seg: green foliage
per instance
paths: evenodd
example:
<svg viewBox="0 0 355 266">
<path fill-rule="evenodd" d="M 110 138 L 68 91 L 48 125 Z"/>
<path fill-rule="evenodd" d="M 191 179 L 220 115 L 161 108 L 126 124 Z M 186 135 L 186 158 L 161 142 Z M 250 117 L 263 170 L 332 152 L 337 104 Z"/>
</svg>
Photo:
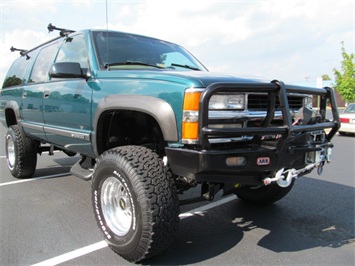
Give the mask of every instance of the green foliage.
<svg viewBox="0 0 355 266">
<path fill-rule="evenodd" d="M 355 69 L 354 54 L 350 54 L 346 53 L 344 46 L 344 43 L 342 43 L 342 56 L 343 60 L 341 62 L 341 70 L 334 69 L 335 81 L 335 88 L 346 102 L 355 102 Z"/>
<path fill-rule="evenodd" d="M 332 79 L 328 76 L 330 75 L 325 74 L 321 76 L 323 81 L 327 81 Z"/>
<path fill-rule="evenodd" d="M 6 79 L 3 84 L 3 88 L 5 88 L 13 86 L 17 86 L 22 84 L 22 80 L 16 76 L 14 75 L 11 77 L 6 78 Z"/>
</svg>

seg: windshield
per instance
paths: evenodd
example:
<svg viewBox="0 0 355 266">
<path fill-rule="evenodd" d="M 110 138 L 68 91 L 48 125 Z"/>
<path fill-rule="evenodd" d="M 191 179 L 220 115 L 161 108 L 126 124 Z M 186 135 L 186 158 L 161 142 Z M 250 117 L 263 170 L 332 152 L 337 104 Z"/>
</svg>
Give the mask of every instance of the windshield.
<svg viewBox="0 0 355 266">
<path fill-rule="evenodd" d="M 351 104 L 345 109 L 344 113 L 355 113 L 355 104 Z"/>
<path fill-rule="evenodd" d="M 206 71 L 206 68 L 200 63 L 196 59 L 180 46 L 160 40 L 126 33 L 101 31 L 93 31 L 93 37 L 97 58 L 101 69 L 117 70 L 120 69 L 165 69 L 188 70 L 193 70 Z"/>
</svg>

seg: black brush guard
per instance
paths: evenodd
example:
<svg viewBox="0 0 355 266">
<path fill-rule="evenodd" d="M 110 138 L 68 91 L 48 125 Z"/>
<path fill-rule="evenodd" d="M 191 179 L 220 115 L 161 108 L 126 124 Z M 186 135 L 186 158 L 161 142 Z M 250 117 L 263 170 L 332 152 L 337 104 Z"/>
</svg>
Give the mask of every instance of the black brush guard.
<svg viewBox="0 0 355 266">
<path fill-rule="evenodd" d="M 328 87 L 322 88 L 316 88 L 287 85 L 279 81 L 274 81 L 270 83 L 216 83 L 209 85 L 201 95 L 199 113 L 199 145 L 189 146 L 182 148 L 166 148 L 169 164 L 175 174 L 186 177 L 192 180 L 214 182 L 225 182 L 258 185 L 262 184 L 264 178 L 274 174 L 281 169 L 302 168 L 306 167 L 305 157 L 307 153 L 320 151 L 334 146 L 330 143 L 340 126 L 339 117 L 334 90 Z M 264 93 L 268 95 L 267 114 L 259 127 L 221 128 L 209 127 L 209 99 L 215 94 L 220 92 L 255 93 Z M 320 107 L 319 111 L 320 119 L 317 123 L 304 125 L 294 125 L 287 97 L 289 93 L 320 96 Z M 247 136 L 252 137 L 251 146 L 238 148 L 234 147 L 221 149 L 215 148 L 210 142 L 210 138 L 217 138 L 242 137 Z M 272 125 L 275 112 L 275 107 L 277 96 L 281 107 L 283 126 Z M 263 136 L 270 135 L 280 136 L 275 146 L 270 148 L 261 145 Z M 232 166 L 226 164 L 226 160 L 237 157 L 242 157 L 246 159 L 245 164 Z M 313 140 L 310 134 L 319 131 L 324 132 L 325 128 L 330 131 L 324 134 L 324 139 Z M 333 117 L 333 121 L 326 121 L 326 106 L 330 103 Z M 259 163 L 263 158 L 267 158 L 267 164 Z"/>
</svg>

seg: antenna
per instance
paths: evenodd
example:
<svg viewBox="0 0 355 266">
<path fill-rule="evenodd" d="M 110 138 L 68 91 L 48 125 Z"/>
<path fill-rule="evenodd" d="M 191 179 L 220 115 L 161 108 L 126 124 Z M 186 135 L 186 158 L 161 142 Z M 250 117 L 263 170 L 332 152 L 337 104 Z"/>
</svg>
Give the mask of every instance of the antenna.
<svg viewBox="0 0 355 266">
<path fill-rule="evenodd" d="M 106 0 L 106 29 L 108 32 L 108 0 Z"/>
<path fill-rule="evenodd" d="M 109 45 L 108 30 L 109 30 L 108 27 L 109 27 L 108 24 L 109 19 L 108 18 L 108 0 L 105 1 L 106 5 L 106 58 L 107 56 L 106 60 L 106 64 L 109 64 Z"/>
</svg>

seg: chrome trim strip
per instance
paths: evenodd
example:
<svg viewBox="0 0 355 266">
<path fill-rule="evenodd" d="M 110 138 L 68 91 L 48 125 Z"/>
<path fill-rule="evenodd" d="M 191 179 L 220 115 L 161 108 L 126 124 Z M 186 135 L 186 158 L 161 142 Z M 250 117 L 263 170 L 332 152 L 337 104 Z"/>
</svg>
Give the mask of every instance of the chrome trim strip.
<svg viewBox="0 0 355 266">
<path fill-rule="evenodd" d="M 82 140 L 86 141 L 90 141 L 90 133 L 85 133 L 74 131 L 44 126 L 43 124 L 36 124 L 24 122 L 21 122 L 22 126 L 29 129 L 33 130 L 42 131 L 42 132 L 51 134 L 58 135 L 70 138 Z"/>
<path fill-rule="evenodd" d="M 49 127 L 44 126 L 44 129 L 45 133 L 53 134 L 71 138 L 78 139 L 86 141 L 90 141 L 90 133 L 85 133 L 74 131 L 67 130 L 55 128 Z"/>
<path fill-rule="evenodd" d="M 22 121 L 21 123 L 22 127 L 30 129 L 39 131 L 43 131 L 44 129 L 44 128 L 43 124 L 36 124 L 25 122 Z"/>
</svg>

